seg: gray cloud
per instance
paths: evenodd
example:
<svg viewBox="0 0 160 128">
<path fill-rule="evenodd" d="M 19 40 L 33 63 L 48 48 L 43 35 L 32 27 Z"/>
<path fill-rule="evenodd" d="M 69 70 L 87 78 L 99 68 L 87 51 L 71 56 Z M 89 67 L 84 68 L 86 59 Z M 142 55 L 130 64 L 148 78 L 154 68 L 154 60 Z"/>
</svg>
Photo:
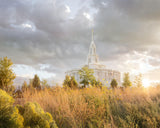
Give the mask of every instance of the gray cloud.
<svg viewBox="0 0 160 128">
<path fill-rule="evenodd" d="M 160 1 L 158 0 L 133 0 L 135 1 L 131 0 L 113 0 L 115 5 L 117 6 L 120 11 L 122 11 L 129 16 L 137 19 L 146 20 L 160 20 L 160 10 L 159 5 L 160 7 Z"/>
<path fill-rule="evenodd" d="M 67 69 L 71 69 L 73 67 L 78 67 L 84 63 L 85 63 L 91 38 L 91 28 L 94 28 L 95 34 L 95 42 L 97 46 L 97 51 L 101 60 L 108 64 L 114 61 L 114 67 L 120 67 L 121 68 L 123 64 L 121 61 L 127 53 L 128 54 L 132 55 L 133 51 L 141 52 L 148 51 L 149 55 L 155 57 L 159 57 L 159 41 L 158 36 L 159 20 L 160 5 L 158 0 L 151 1 L 147 0 L 108 0 L 97 0 L 89 1 L 87 5 L 83 4 L 72 17 L 66 12 L 65 1 L 47 0 L 11 0 L 0 0 L 1 4 L 0 5 L 0 56 L 7 56 L 11 58 L 15 64 L 26 64 L 38 68 L 38 64 L 49 64 L 53 66 L 45 70 L 49 72 L 54 72 L 62 75 Z M 93 17 L 94 26 L 83 14 L 85 12 L 90 13 Z M 150 62 L 154 67 L 157 62 Z M 117 66 L 116 63 L 122 64 L 121 66 Z M 78 2 L 79 5 L 82 2 Z"/>
<path fill-rule="evenodd" d="M 95 25 L 96 33 L 98 33 L 98 37 L 97 40 L 102 44 L 103 42 L 104 47 L 101 48 L 111 48 L 107 54 L 106 57 L 112 56 L 114 54 L 118 55 L 119 54 L 123 54 L 131 52 L 136 50 L 137 51 L 141 52 L 142 51 L 152 51 L 151 46 L 154 44 L 159 44 L 160 39 L 158 39 L 159 35 L 158 36 L 159 31 L 158 29 L 160 24 L 158 21 L 156 13 L 158 8 L 157 9 L 157 5 L 158 7 L 160 4 L 157 4 L 158 1 L 151 4 L 151 1 L 142 1 L 134 0 L 136 1 L 127 0 L 129 1 L 124 0 L 116 1 L 118 0 L 112 1 L 98 0 L 94 0 L 94 4 L 92 6 L 96 8 L 99 12 L 94 16 L 95 20 Z M 148 16 L 147 12 L 149 7 L 151 6 L 152 8 L 153 9 L 149 9 L 153 11 L 151 12 L 156 14 L 151 14 L 153 17 L 152 21 L 148 20 L 151 18 L 147 18 L 142 21 L 140 16 L 139 15 L 138 11 L 141 10 L 147 16 Z M 129 9 L 131 9 L 130 5 L 134 7 L 132 7 L 133 12 L 135 12 L 135 18 L 131 15 Z M 156 3 L 156 8 L 154 8 L 154 3 L 155 5 Z M 142 9 L 141 6 L 145 6 Z"/>
</svg>

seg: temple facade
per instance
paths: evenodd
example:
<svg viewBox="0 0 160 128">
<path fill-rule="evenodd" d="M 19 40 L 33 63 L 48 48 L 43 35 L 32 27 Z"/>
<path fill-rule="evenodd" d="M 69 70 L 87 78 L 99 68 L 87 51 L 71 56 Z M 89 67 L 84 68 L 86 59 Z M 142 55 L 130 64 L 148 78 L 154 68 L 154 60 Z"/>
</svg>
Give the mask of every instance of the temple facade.
<svg viewBox="0 0 160 128">
<path fill-rule="evenodd" d="M 117 79 L 116 80 L 118 83 L 118 85 L 121 85 L 121 73 L 118 71 L 110 69 L 107 69 L 105 65 L 104 65 L 99 62 L 99 58 L 97 54 L 96 53 L 96 46 L 94 42 L 93 35 L 93 31 L 92 34 L 92 39 L 89 49 L 89 51 L 87 59 L 87 64 L 83 66 L 88 66 L 89 69 L 93 69 L 94 71 L 94 75 L 97 81 L 98 80 L 104 85 L 108 87 L 110 87 L 110 84 L 113 79 Z M 78 71 L 80 70 L 80 68 L 78 69 L 74 69 L 66 72 L 66 75 L 73 76 L 74 76 L 78 83 L 79 82 L 81 81 Z"/>
</svg>

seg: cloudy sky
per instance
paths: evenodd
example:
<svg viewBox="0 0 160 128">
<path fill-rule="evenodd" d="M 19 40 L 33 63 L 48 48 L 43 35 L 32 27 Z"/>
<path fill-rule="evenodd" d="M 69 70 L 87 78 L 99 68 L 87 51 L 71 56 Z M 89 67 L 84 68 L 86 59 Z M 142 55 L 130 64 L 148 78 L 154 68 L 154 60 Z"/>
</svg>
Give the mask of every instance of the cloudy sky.
<svg viewBox="0 0 160 128">
<path fill-rule="evenodd" d="M 160 0 L 85 0 L 0 0 L 0 57 L 6 57 L 11 58 L 14 64 L 14 71 L 18 77 L 31 78 L 37 73 L 41 79 L 48 79 L 56 81 L 63 81 L 64 73 L 68 70 L 82 66 L 86 61 L 89 47 L 91 40 L 91 30 L 94 29 L 95 36 L 94 37 L 95 43 L 97 47 L 97 53 L 100 57 L 100 61 L 109 68 L 118 70 L 122 72 L 129 72 L 133 76 L 139 73 L 143 73 L 145 78 L 151 81 L 156 81 L 160 80 Z"/>
</svg>

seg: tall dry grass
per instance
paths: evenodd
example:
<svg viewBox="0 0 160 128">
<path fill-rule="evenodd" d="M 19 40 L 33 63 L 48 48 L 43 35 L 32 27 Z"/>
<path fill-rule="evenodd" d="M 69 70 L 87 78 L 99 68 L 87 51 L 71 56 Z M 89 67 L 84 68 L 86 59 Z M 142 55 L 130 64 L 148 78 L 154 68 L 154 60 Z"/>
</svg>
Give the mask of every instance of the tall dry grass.
<svg viewBox="0 0 160 128">
<path fill-rule="evenodd" d="M 87 88 L 79 90 L 64 89 L 60 87 L 57 87 L 52 89 L 47 89 L 39 91 L 33 90 L 26 90 L 23 94 L 23 99 L 21 99 L 20 103 L 23 104 L 26 102 L 30 101 L 34 102 L 38 102 L 44 110 L 51 113 L 59 128 L 104 128 L 115 127 L 128 128 L 132 127 L 132 128 L 136 127 L 143 128 L 156 128 L 160 127 L 160 87 L 140 88 L 132 88 L 121 90 L 122 89 L 109 90 L 104 87 L 102 89 L 96 88 Z"/>
</svg>

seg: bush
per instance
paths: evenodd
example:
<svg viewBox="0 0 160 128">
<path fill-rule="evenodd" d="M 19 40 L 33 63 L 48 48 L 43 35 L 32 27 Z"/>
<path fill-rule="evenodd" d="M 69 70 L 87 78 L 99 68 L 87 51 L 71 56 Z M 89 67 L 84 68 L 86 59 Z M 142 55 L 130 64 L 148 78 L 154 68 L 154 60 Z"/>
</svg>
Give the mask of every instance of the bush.
<svg viewBox="0 0 160 128">
<path fill-rule="evenodd" d="M 41 108 L 39 104 L 35 103 L 30 103 L 30 102 L 25 104 L 24 107 L 19 105 L 15 106 L 13 106 L 14 102 L 14 99 L 4 91 L 0 89 L 0 128 L 58 128 L 50 113 L 47 112 L 45 113 L 42 108 Z"/>
<path fill-rule="evenodd" d="M 0 89 L 0 128 L 23 128 L 23 117 L 20 115 L 18 110 L 17 107 L 13 107 L 14 99 L 10 96 L 4 91 Z"/>
<path fill-rule="evenodd" d="M 41 108 L 39 104 L 35 103 L 32 103 L 30 102 L 24 105 L 24 107 L 20 106 L 18 106 L 18 107 L 21 114 L 22 116 L 23 114 L 24 120 L 24 125 L 25 127 L 36 128 L 58 128 L 50 113 L 47 112 L 45 113 L 42 108 Z"/>
</svg>

